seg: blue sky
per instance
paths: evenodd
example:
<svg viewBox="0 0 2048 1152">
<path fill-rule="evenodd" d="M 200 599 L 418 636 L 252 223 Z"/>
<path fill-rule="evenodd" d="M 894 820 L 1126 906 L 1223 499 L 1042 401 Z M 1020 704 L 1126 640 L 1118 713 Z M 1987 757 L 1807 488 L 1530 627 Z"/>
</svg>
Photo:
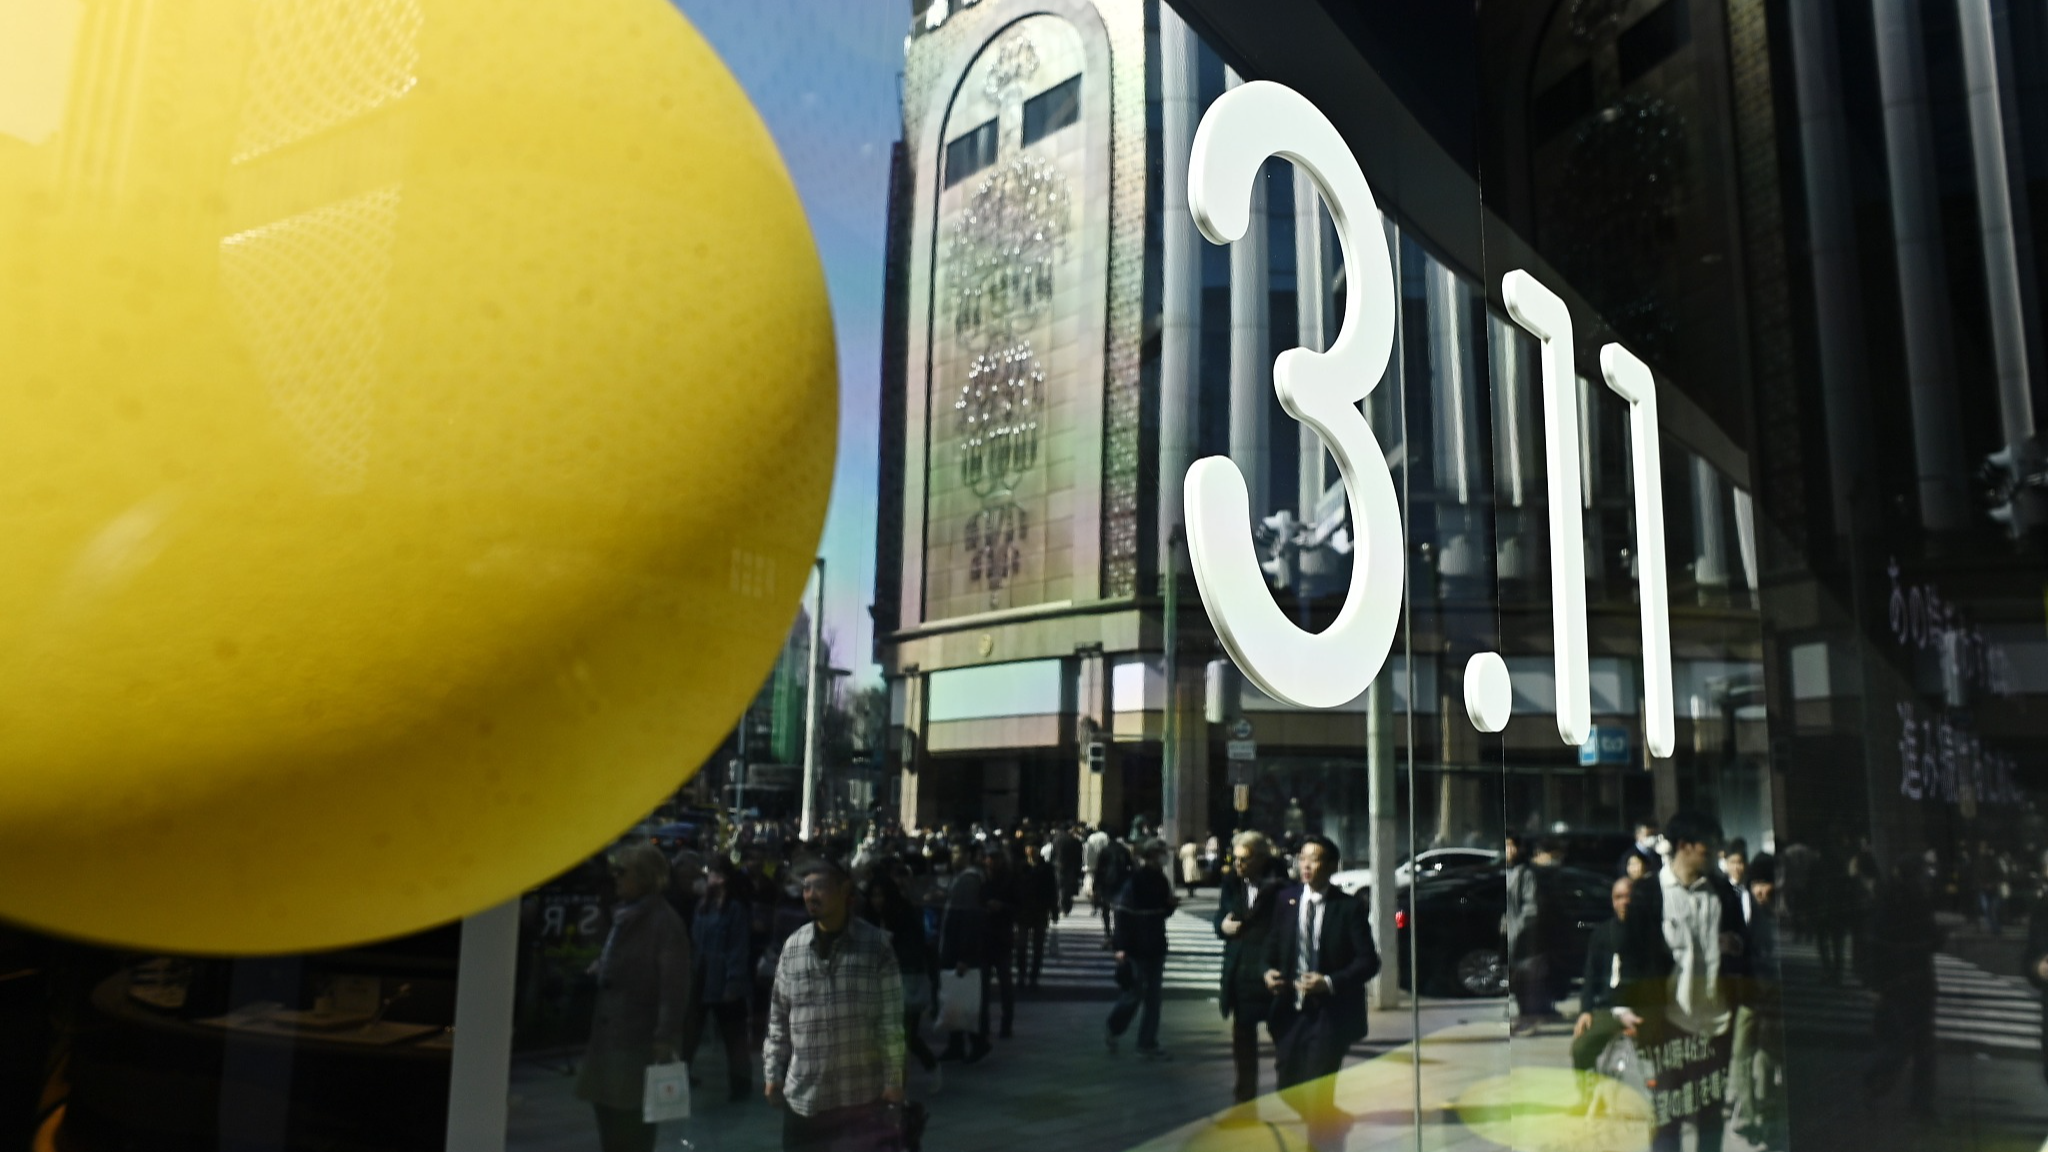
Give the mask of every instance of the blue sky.
<svg viewBox="0 0 2048 1152">
<path fill-rule="evenodd" d="M 878 452 L 878 389 L 889 152 L 900 131 L 899 82 L 910 6 L 900 0 L 673 0 L 741 81 L 773 134 L 800 194 L 821 254 L 832 302 L 840 366 L 841 404 L 837 471 L 821 552 L 827 561 L 826 628 L 832 639 L 835 666 L 854 669 L 863 683 L 879 675 L 870 663 Z"/>
</svg>

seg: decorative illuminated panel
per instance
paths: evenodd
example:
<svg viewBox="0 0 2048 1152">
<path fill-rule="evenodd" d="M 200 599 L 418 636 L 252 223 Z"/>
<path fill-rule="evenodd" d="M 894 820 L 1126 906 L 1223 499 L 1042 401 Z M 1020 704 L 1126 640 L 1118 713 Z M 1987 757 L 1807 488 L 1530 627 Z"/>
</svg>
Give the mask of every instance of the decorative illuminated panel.
<svg viewBox="0 0 2048 1152">
<path fill-rule="evenodd" d="M 1068 600 L 1074 597 L 1075 489 L 1096 462 L 1076 457 L 1086 372 L 1099 372 L 1101 334 L 1082 321 L 1091 293 L 1099 302 L 1102 284 L 1085 285 L 1081 200 L 1097 158 L 1089 156 L 1080 116 L 1066 111 L 1078 88 L 1078 105 L 1106 97 L 1107 78 L 1086 76 L 1082 36 L 1067 20 L 1042 14 L 1007 25 L 985 44 L 958 89 L 943 131 L 946 179 L 936 201 L 931 308 L 925 560 L 927 620 Z"/>
</svg>

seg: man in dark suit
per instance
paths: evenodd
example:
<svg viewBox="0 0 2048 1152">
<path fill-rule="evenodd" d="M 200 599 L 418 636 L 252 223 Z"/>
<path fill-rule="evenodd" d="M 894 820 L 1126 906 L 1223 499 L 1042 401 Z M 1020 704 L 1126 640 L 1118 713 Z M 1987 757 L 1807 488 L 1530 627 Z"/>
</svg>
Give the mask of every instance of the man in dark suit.
<svg viewBox="0 0 2048 1152">
<path fill-rule="evenodd" d="M 1214 922 L 1218 936 L 1225 940 L 1219 999 L 1222 1015 L 1232 1020 L 1232 1051 L 1236 1069 L 1234 1100 L 1241 1104 L 1257 1096 L 1260 1026 L 1266 1022 L 1273 997 L 1265 986 L 1266 952 L 1278 892 L 1285 886 L 1285 876 L 1273 859 L 1270 841 L 1260 832 L 1246 831 L 1233 838 L 1233 872 L 1224 879 Z"/>
<path fill-rule="evenodd" d="M 1293 1108 L 1307 1120 L 1311 1145 L 1318 1148 L 1340 1146 L 1349 1120 L 1334 1109 L 1334 1076 L 1351 1046 L 1367 1035 L 1366 984 L 1381 970 L 1364 903 L 1329 884 L 1342 862 L 1336 844 L 1319 834 L 1305 837 L 1297 857 L 1301 882 L 1277 892 L 1272 929 L 1267 940 L 1265 983 L 1274 997 L 1269 1013 L 1269 1028 L 1276 1041 L 1278 1082 Z"/>
<path fill-rule="evenodd" d="M 1615 917 L 1598 925 L 1589 939 L 1580 997 L 1580 1012 L 1574 1027 L 1571 1051 L 1572 1063 L 1578 1078 L 1581 1110 L 1590 1104 L 1596 1082 L 1595 1067 L 1600 1056 L 1617 1035 L 1630 1030 L 1615 1016 L 1616 990 L 1620 982 L 1620 954 L 1633 883 L 1625 876 L 1614 881 L 1609 892 Z"/>
</svg>

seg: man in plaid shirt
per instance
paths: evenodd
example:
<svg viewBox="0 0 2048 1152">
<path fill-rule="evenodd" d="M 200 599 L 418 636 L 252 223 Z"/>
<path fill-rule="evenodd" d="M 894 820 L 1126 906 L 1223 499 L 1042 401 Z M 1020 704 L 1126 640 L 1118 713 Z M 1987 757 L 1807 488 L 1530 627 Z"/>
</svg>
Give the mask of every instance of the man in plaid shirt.
<svg viewBox="0 0 2048 1152">
<path fill-rule="evenodd" d="M 886 1106 L 903 1102 L 904 1037 L 901 977 L 887 932 L 851 915 L 852 882 L 844 870 L 829 861 L 818 861 L 803 870 L 803 896 L 812 921 L 792 933 L 783 947 L 772 990 L 765 1054 L 765 1093 L 771 1103 L 786 1104 L 783 1141 L 786 1152 L 849 1152 L 886 1147 L 897 1135 Z"/>
</svg>

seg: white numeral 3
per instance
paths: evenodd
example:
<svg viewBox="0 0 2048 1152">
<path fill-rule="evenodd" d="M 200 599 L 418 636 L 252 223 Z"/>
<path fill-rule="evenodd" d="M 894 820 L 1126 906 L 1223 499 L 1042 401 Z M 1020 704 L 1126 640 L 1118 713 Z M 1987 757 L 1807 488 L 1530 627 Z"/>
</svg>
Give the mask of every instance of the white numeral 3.
<svg viewBox="0 0 2048 1152">
<path fill-rule="evenodd" d="M 1392 346 L 1397 316 L 1395 288 L 1382 217 L 1365 177 L 1337 130 L 1308 100 L 1282 85 L 1260 81 L 1244 84 L 1215 101 L 1197 131 L 1189 167 L 1189 205 L 1200 229 L 1214 243 L 1229 243 L 1250 226 L 1250 193 L 1266 159 L 1278 155 L 1308 172 L 1330 209 L 1348 275 L 1345 312 L 1339 334 L 1327 352 L 1289 349 L 1274 361 L 1275 389 L 1283 409 L 1318 432 L 1340 468 L 1358 536 L 1346 602 L 1333 624 L 1323 633 L 1307 633 L 1286 618 L 1267 589 L 1250 534 L 1249 498 L 1243 476 L 1228 458 L 1210 457 L 1193 464 L 1184 483 L 1192 566 L 1211 620 L 1236 665 L 1269 696 L 1304 707 L 1338 707 L 1362 693 L 1381 671 L 1398 627 L 1402 600 L 1404 552 L 1398 504 L 1383 450 L 1358 406 L 1381 380 Z"/>
</svg>

